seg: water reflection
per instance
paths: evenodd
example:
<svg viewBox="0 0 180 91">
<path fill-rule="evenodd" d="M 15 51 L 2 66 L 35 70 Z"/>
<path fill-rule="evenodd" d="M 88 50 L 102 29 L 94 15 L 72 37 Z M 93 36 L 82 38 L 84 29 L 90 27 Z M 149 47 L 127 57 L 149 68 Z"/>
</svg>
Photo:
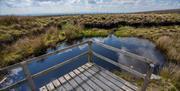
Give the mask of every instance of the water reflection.
<svg viewBox="0 0 180 91">
<path fill-rule="evenodd" d="M 134 38 L 118 38 L 114 36 L 108 36 L 110 37 L 102 38 L 97 37 L 93 38 L 85 38 L 81 40 L 77 41 L 73 41 L 72 43 L 61 43 L 54 49 L 49 49 L 48 48 L 47 53 L 52 52 L 56 50 L 58 50 L 73 44 L 76 44 L 83 41 L 88 41 L 86 40 L 90 39 L 94 41 L 99 42 L 127 51 L 143 56 L 150 58 L 152 60 L 157 63 L 156 66 L 157 68 L 163 65 L 165 59 L 161 52 L 160 51 L 156 49 L 155 45 L 149 41 L 144 39 Z M 71 58 L 83 52 L 88 50 L 87 44 L 85 45 L 79 46 L 79 47 L 67 50 L 65 52 L 59 53 L 55 55 L 50 56 L 42 60 L 35 62 L 33 62 L 28 66 L 32 74 L 34 74 L 45 69 L 46 69 Z M 114 52 L 112 51 L 93 44 L 93 50 L 98 53 L 115 61 L 124 64 L 124 65 L 133 66 L 134 69 L 143 73 L 146 71 L 147 64 L 132 58 L 120 53 Z M 48 75 L 34 79 L 37 86 L 38 87 L 40 87 L 57 78 L 67 73 L 83 64 L 87 62 L 87 56 L 84 56 L 79 59 L 58 69 L 54 71 L 49 73 Z M 16 81 L 24 78 L 24 75 L 22 71 L 22 68 L 11 69 L 9 76 L 8 74 L 8 79 L 4 83 L 0 84 L 0 88 L 8 85 L 11 84 Z M 115 66 L 103 61 L 102 60 L 95 57 L 93 57 L 94 62 L 100 65 L 109 70 L 112 70 L 117 68 Z M 20 90 L 23 91 L 23 90 L 24 89 Z"/>
</svg>

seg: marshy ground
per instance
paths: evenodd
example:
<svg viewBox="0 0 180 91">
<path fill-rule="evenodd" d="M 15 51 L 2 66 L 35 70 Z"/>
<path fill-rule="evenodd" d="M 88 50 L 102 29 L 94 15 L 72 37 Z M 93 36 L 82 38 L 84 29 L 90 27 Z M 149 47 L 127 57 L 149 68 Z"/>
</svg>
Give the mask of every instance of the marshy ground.
<svg viewBox="0 0 180 91">
<path fill-rule="evenodd" d="M 164 86 L 168 88 L 167 90 L 175 91 L 180 89 L 180 14 L 117 14 L 107 15 L 103 15 L 88 15 L 66 16 L 62 16 L 40 17 L 28 17 L 8 16 L 4 16 L 0 17 L 0 57 L 1 61 L 0 62 L 0 67 L 4 67 L 10 65 L 11 65 L 29 58 L 40 55 L 45 53 L 46 49 L 51 47 L 55 47 L 57 43 L 64 41 L 70 41 L 81 38 L 86 37 L 105 37 L 113 31 L 116 36 L 121 37 L 138 37 L 148 39 L 154 42 L 159 49 L 164 52 L 167 58 L 167 62 L 160 74 L 163 78 L 163 82 L 159 81 L 157 85 L 156 82 L 152 82 L 154 83 L 151 89 L 155 86 L 158 86 L 159 82 Z M 156 89 L 157 91 L 162 90 L 166 89 Z M 168 69 L 174 69 L 172 71 Z M 119 74 L 118 72 L 115 73 Z"/>
</svg>

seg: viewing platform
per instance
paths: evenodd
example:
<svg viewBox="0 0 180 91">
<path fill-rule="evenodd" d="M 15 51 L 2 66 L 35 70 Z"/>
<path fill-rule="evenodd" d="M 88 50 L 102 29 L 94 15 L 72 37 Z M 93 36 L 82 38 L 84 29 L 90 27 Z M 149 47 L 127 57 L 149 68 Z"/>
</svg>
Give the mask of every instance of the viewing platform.
<svg viewBox="0 0 180 91">
<path fill-rule="evenodd" d="M 130 83 L 121 78 L 120 78 L 107 70 L 97 65 L 90 63 L 88 63 L 78 68 L 59 78 L 40 88 L 40 91 L 53 91 L 51 90 L 60 91 L 138 91 L 138 88 Z"/>
<path fill-rule="evenodd" d="M 0 71 L 2 71 L 17 67 L 22 67 L 23 71 L 25 75 L 25 78 L 3 88 L 0 88 L 0 91 L 6 91 L 13 88 L 14 87 L 25 82 L 27 82 L 32 91 L 145 91 L 151 78 L 155 63 L 151 60 L 145 57 L 140 56 L 120 49 L 101 43 L 98 42 L 94 42 L 90 40 L 85 42 L 84 42 L 70 46 L 60 50 L 56 50 L 56 51 L 33 58 L 13 65 L 0 69 Z M 48 56 L 54 55 L 65 51 L 85 44 L 88 44 L 88 50 L 79 54 L 76 56 L 55 65 L 37 73 L 33 74 L 29 71 L 28 65 L 32 62 L 40 60 L 47 57 Z M 141 73 L 137 71 L 131 66 L 127 66 L 123 64 L 119 63 L 104 56 L 93 51 L 92 49 L 92 45 L 93 43 L 104 48 L 117 52 L 132 58 L 137 59 L 140 61 L 147 63 L 148 69 L 146 73 L 146 74 Z M 87 61 L 88 59 L 88 62 L 73 70 L 63 75 L 56 79 L 51 81 L 47 84 L 39 88 L 37 88 L 34 82 L 34 79 L 46 75 L 51 72 L 56 70 L 61 67 L 74 61 L 78 59 L 82 56 L 84 56 L 84 54 L 88 56 Z M 129 82 L 117 76 L 106 69 L 100 66 L 93 61 L 92 56 L 95 56 L 115 66 L 119 67 L 119 68 L 132 74 L 145 80 L 141 88 L 136 86 Z"/>
</svg>

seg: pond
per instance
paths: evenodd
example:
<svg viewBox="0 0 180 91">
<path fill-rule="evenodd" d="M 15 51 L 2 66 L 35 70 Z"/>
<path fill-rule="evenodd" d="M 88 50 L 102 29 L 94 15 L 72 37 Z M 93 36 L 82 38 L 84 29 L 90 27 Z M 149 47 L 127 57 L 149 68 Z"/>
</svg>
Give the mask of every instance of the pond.
<svg viewBox="0 0 180 91">
<path fill-rule="evenodd" d="M 163 65 L 165 61 L 165 57 L 164 56 L 156 47 L 153 43 L 147 40 L 132 37 L 122 38 L 118 38 L 112 35 L 104 38 L 95 37 L 91 38 L 85 38 L 81 40 L 77 40 L 70 43 L 59 43 L 55 49 L 49 49 L 48 48 L 47 53 L 57 50 L 61 49 L 70 45 L 79 43 L 87 40 L 90 39 L 94 41 L 99 42 L 127 51 L 146 57 L 156 62 L 156 66 L 154 70 L 155 74 L 159 68 Z M 55 55 L 50 56 L 42 60 L 35 62 L 33 62 L 27 66 L 29 67 L 31 73 L 34 74 L 50 67 L 54 66 L 54 65 L 62 62 L 83 52 L 88 50 L 87 44 L 66 51 Z M 147 64 L 129 57 L 125 55 L 103 48 L 94 44 L 93 43 L 92 50 L 100 54 L 117 62 L 124 64 L 124 65 L 133 66 L 135 70 L 136 70 L 142 73 L 145 73 L 147 65 Z M 34 79 L 35 83 L 38 88 L 59 77 L 86 63 L 87 61 L 87 55 L 81 57 L 77 60 L 58 69 L 42 77 L 37 77 L 39 78 Z M 3 87 L 13 83 L 19 80 L 24 78 L 24 75 L 20 66 L 19 68 L 15 68 L 11 70 L 7 76 L 7 79 L 1 85 L 0 83 L 0 87 Z M 111 71 L 111 70 L 118 69 L 117 67 L 113 65 L 93 56 L 93 61 L 97 64 Z M 15 89 L 19 91 L 24 91 L 29 89 L 27 85 L 27 83 L 26 83 L 19 86 Z"/>
</svg>

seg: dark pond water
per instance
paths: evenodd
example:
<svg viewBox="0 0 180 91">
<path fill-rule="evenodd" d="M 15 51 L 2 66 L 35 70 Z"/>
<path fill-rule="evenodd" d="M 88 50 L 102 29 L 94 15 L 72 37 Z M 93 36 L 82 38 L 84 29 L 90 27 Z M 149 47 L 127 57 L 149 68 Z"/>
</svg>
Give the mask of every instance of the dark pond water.
<svg viewBox="0 0 180 91">
<path fill-rule="evenodd" d="M 61 49 L 70 45 L 79 43 L 80 42 L 90 39 L 97 42 L 101 42 L 105 44 L 131 52 L 139 55 L 147 57 L 151 59 L 157 63 L 155 68 L 154 73 L 163 65 L 165 59 L 162 53 L 157 49 L 156 48 L 154 44 L 149 41 L 144 39 L 134 38 L 118 38 L 114 36 L 108 36 L 110 37 L 102 38 L 96 38 L 98 37 L 92 38 L 85 38 L 81 40 L 75 41 L 71 43 L 62 43 L 58 45 L 55 49 L 48 49 L 46 53 L 51 52 L 55 50 Z M 32 74 L 34 74 L 48 68 L 53 66 L 56 64 L 60 63 L 85 51 L 87 51 L 87 43 L 86 45 L 80 46 L 79 47 L 68 50 L 62 53 L 59 53 L 55 55 L 50 56 L 42 60 L 29 64 L 29 68 Z M 126 56 L 122 54 L 115 52 L 109 50 L 93 44 L 93 50 L 98 53 L 115 61 L 124 64 L 124 65 L 133 66 L 135 70 L 136 70 L 142 73 L 145 73 L 146 69 L 146 64 L 142 62 Z M 83 56 L 79 59 L 56 70 L 52 72 L 45 76 L 34 79 L 35 83 L 38 88 L 59 77 L 86 63 L 87 61 L 87 55 Z M 19 80 L 24 78 L 24 75 L 21 67 L 17 68 L 11 69 L 9 75 L 7 75 L 8 78 L 4 83 L 0 84 L 0 87 L 3 87 L 13 83 Z M 117 67 L 113 65 L 95 57 L 93 57 L 93 61 L 97 64 L 111 71 L 111 70 L 118 69 Z M 16 89 L 19 91 L 24 91 L 29 90 L 27 85 L 26 83 L 19 86 Z"/>
</svg>

